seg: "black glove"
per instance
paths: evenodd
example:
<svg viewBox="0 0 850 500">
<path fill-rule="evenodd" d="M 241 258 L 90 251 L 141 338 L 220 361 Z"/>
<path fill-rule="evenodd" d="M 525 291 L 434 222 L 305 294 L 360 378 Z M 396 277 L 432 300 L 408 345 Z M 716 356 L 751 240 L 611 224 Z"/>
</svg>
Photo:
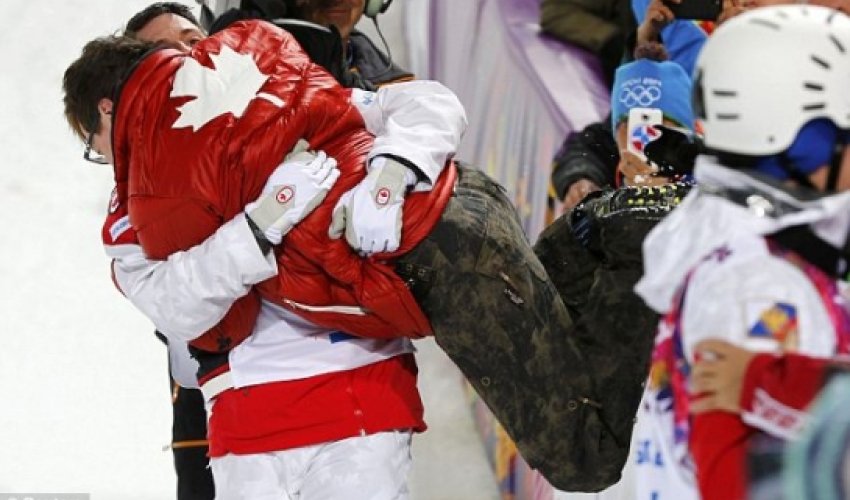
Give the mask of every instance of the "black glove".
<svg viewBox="0 0 850 500">
<path fill-rule="evenodd" d="M 574 207 L 569 216 L 569 224 L 574 238 L 592 253 L 596 253 L 597 248 L 594 248 L 598 241 L 598 227 L 594 211 L 594 201 L 610 195 L 613 191 L 609 190 L 600 190 L 588 194 L 579 204 Z"/>
<path fill-rule="evenodd" d="M 659 176 L 670 177 L 689 175 L 693 172 L 694 163 L 697 156 L 702 150 L 702 145 L 698 138 L 688 130 L 684 129 L 668 127 L 663 125 L 657 125 L 653 127 L 662 133 L 658 138 L 648 143 L 644 148 L 644 152 L 649 162 L 657 167 Z"/>
</svg>

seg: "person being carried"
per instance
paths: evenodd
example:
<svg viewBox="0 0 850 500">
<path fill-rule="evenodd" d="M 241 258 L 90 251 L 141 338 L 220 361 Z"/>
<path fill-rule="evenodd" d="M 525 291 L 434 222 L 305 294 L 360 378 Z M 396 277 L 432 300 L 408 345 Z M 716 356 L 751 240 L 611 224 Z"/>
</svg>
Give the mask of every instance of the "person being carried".
<svg viewBox="0 0 850 500">
<path fill-rule="evenodd" d="M 621 186 L 592 193 L 546 229 L 535 244 L 535 251 L 549 272 L 569 310 L 574 323 L 568 334 L 579 340 L 588 365 L 594 367 L 597 390 L 618 394 L 619 404 L 605 409 L 621 414 L 623 427 L 615 430 L 615 435 L 626 443 L 630 442 L 634 419 L 646 379 L 658 316 L 632 291 L 642 272 L 641 243 L 648 232 L 673 209 L 689 191 L 691 184 L 683 179 L 693 166 L 693 157 L 660 162 L 664 168 L 653 162 L 673 157 L 669 151 L 664 154 L 656 150 L 673 148 L 677 144 L 666 137 L 674 130 L 655 128 L 663 123 L 673 127 L 690 127 L 694 120 L 690 105 L 691 82 L 680 66 L 668 61 L 640 59 L 617 68 L 612 95 L 613 118 L 611 124 L 618 133 L 609 139 L 621 148 L 620 157 Z M 646 89 L 656 98 L 651 108 L 641 107 L 637 99 L 621 99 L 635 94 L 635 88 Z M 659 120 L 653 124 L 640 120 L 641 114 L 657 115 Z M 570 228 L 572 238 L 564 236 L 563 225 Z M 638 482 L 644 472 L 637 470 Z M 638 147 L 626 146 L 630 142 Z"/>
</svg>

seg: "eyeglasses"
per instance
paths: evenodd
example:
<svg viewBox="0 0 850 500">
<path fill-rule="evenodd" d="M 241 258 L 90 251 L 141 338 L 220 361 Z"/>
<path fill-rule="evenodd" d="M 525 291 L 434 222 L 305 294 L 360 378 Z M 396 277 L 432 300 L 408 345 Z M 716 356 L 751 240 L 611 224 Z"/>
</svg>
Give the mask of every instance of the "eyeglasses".
<svg viewBox="0 0 850 500">
<path fill-rule="evenodd" d="M 88 133 L 89 134 L 85 143 L 85 149 L 83 157 L 86 160 L 93 163 L 98 164 L 105 165 L 110 163 L 107 158 L 96 151 L 94 151 L 92 145 L 95 132 L 93 131 Z M 98 127 L 93 127 L 94 130 Z"/>
</svg>

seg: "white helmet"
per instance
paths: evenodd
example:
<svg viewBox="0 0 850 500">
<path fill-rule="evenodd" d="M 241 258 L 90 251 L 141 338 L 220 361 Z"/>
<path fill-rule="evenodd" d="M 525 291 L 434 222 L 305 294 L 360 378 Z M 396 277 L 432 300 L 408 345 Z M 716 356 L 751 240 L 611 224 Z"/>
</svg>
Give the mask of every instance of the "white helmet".
<svg viewBox="0 0 850 500">
<path fill-rule="evenodd" d="M 784 5 L 755 9 L 735 17 L 722 25 L 710 36 L 698 58 L 694 83 L 694 105 L 697 116 L 697 128 L 703 132 L 705 145 L 712 150 L 752 156 L 763 156 L 781 153 L 791 145 L 802 126 L 816 118 L 830 118 L 839 128 L 850 129 L 850 17 L 829 8 L 807 5 Z"/>
</svg>

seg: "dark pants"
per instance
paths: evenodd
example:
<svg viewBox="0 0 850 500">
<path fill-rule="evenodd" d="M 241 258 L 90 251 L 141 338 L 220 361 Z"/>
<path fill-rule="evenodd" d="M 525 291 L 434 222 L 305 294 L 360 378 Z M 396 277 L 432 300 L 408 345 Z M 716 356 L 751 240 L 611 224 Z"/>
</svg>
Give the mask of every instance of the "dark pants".
<svg viewBox="0 0 850 500">
<path fill-rule="evenodd" d="M 592 380 L 578 346 L 566 334 L 571 325 L 571 319 L 562 300 L 524 234 L 515 211 L 503 188 L 479 171 L 460 167 L 457 188 L 440 221 L 426 240 L 400 259 L 399 266 L 428 277 L 426 287 L 419 283 L 413 289 L 419 303 L 431 322 L 436 341 L 460 369 L 517 445 L 525 460 L 558 488 L 590 491 L 600 489 L 619 477 L 620 466 L 608 464 L 601 455 L 611 438 L 603 428 Z"/>
<path fill-rule="evenodd" d="M 215 496 L 212 474 L 209 468 L 206 409 L 202 392 L 198 389 L 189 389 L 181 387 L 171 378 L 169 366 L 169 386 L 171 395 L 173 415 L 172 426 L 172 448 L 177 479 L 177 500 L 213 500 Z M 167 346 L 169 341 L 160 331 L 154 331 L 155 336 Z"/>
<path fill-rule="evenodd" d="M 213 500 L 215 496 L 212 476 L 207 455 L 208 451 L 206 416 L 203 396 L 200 390 L 183 388 L 172 381 L 173 410 L 172 447 L 177 478 L 177 500 Z"/>
</svg>

